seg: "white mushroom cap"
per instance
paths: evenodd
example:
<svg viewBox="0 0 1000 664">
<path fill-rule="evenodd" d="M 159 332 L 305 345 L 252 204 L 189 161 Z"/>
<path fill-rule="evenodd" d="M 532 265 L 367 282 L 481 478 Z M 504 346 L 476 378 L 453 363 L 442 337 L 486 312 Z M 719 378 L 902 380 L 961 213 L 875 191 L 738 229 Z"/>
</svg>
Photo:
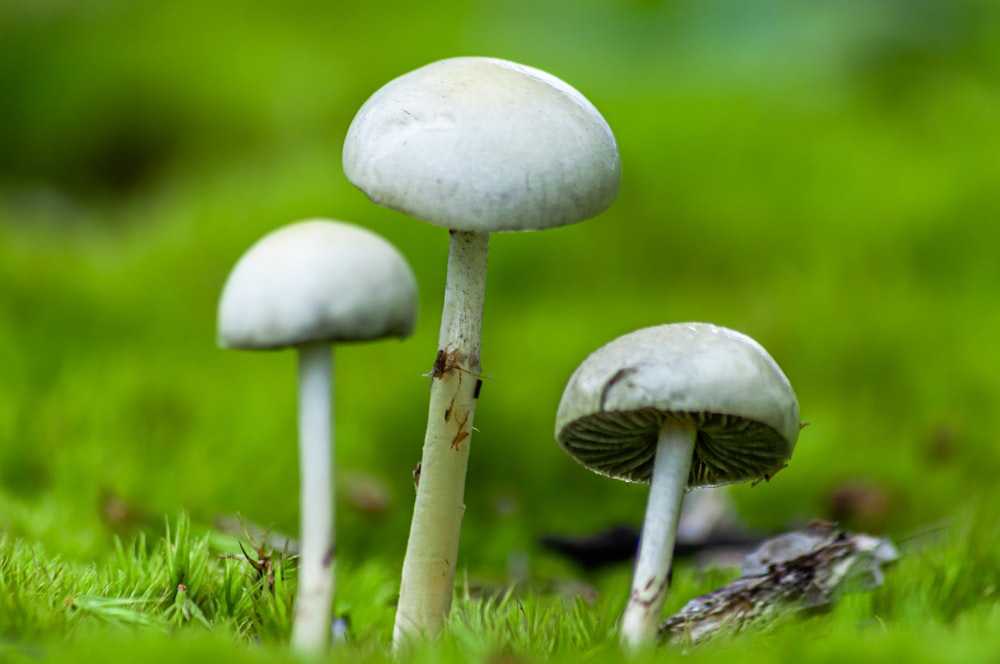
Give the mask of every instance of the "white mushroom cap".
<svg viewBox="0 0 1000 664">
<path fill-rule="evenodd" d="M 414 329 L 417 303 L 415 278 L 406 261 L 393 246 L 372 232 L 343 222 L 323 220 L 309 220 L 285 226 L 263 237 L 242 256 L 230 274 L 224 287 L 218 311 L 219 345 L 230 348 L 253 349 L 281 348 L 310 342 L 371 340 L 386 337 L 409 335 Z"/>
<path fill-rule="evenodd" d="M 575 223 L 599 214 L 613 202 L 620 186 L 621 172 L 618 150 L 612 131 L 595 107 L 571 86 L 544 71 L 498 59 L 464 56 L 435 62 L 396 78 L 377 91 L 359 110 L 349 129 L 344 146 L 343 165 L 347 178 L 375 202 L 448 229 L 488 232 L 542 229 Z"/>
<path fill-rule="evenodd" d="M 792 452 L 800 429 L 798 402 L 789 382 L 771 356 L 750 337 L 726 328 L 704 323 L 678 323 L 642 329 L 618 338 L 591 354 L 570 378 L 557 412 L 556 439 L 573 458 L 597 473 L 629 481 L 649 482 L 660 424 L 669 416 L 694 423 L 698 431 L 688 487 L 709 486 L 769 477 L 782 468 Z"/>
</svg>

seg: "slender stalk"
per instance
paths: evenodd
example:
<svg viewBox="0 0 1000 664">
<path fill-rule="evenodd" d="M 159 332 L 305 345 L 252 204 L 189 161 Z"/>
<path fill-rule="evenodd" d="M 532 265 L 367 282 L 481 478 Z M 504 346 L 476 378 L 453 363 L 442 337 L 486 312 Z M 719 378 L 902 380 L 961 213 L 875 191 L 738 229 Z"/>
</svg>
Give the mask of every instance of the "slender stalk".
<svg viewBox="0 0 1000 664">
<path fill-rule="evenodd" d="M 671 565 L 675 538 L 683 496 L 688 482 L 696 435 L 695 427 L 668 417 L 660 427 L 647 506 L 629 601 L 623 616 L 621 638 L 624 645 L 633 649 L 650 645 L 655 641 L 658 625 L 669 583 L 668 576 Z"/>
<path fill-rule="evenodd" d="M 464 490 L 480 369 L 480 351 L 488 246 L 488 233 L 451 231 L 449 259 L 438 351 L 431 379 L 429 413 L 413 515 L 403 567 L 399 601 L 393 635 L 394 646 L 398 649 L 415 636 L 435 637 L 440 631 L 451 606 L 462 516 L 464 512 Z"/>
<path fill-rule="evenodd" d="M 306 344 L 299 348 L 299 435 L 300 443 L 301 523 L 300 531 L 301 547 L 298 568 L 298 586 L 291 644 L 295 650 L 309 655 L 320 655 L 327 649 L 331 630 L 332 601 L 334 590 L 334 561 L 333 456 L 332 402 L 333 358 L 330 344 Z"/>
</svg>

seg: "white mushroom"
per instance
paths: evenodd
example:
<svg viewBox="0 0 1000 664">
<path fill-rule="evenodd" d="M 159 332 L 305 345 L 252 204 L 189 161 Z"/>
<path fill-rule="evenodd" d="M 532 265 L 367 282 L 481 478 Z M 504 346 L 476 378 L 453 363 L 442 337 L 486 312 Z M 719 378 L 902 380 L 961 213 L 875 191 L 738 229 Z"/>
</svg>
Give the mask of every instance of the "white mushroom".
<svg viewBox="0 0 1000 664">
<path fill-rule="evenodd" d="M 447 278 L 439 341 L 433 372 L 428 421 L 410 536 L 404 561 L 394 635 L 396 646 L 413 635 L 433 636 L 439 632 L 452 601 L 467 466 L 480 369 L 480 347 L 489 233 L 502 231 L 537 230 L 575 223 L 600 213 L 613 202 L 620 184 L 620 162 L 614 135 L 598 111 L 575 89 L 543 71 L 497 59 L 466 57 L 436 62 L 401 76 L 382 87 L 362 106 L 350 127 L 344 144 L 343 165 L 348 179 L 378 203 L 451 230 Z"/>
<path fill-rule="evenodd" d="M 292 638 L 295 650 L 311 653 L 323 652 L 329 642 L 334 581 L 333 563 L 335 547 L 333 499 L 332 352 L 331 343 L 408 336 L 415 326 L 416 287 L 413 275 L 404 258 L 382 238 L 364 229 L 338 221 L 312 220 L 286 226 L 263 237 L 242 256 L 226 280 L 218 312 L 218 338 L 222 347 L 254 350 L 296 347 L 299 359 L 299 428 L 301 484 L 301 541 L 298 588 Z"/>
<path fill-rule="evenodd" d="M 556 440 L 572 457 L 594 472 L 626 481 L 650 483 L 648 503 L 629 601 L 623 616 L 622 639 L 627 646 L 640 647 L 653 642 L 665 598 L 680 507 L 685 489 L 770 478 L 789 460 L 800 430 L 798 403 L 792 387 L 776 363 L 757 342 L 738 332 L 704 323 L 683 323 L 647 328 L 620 337 L 591 354 L 572 375 L 562 397 L 556 420 Z"/>
</svg>

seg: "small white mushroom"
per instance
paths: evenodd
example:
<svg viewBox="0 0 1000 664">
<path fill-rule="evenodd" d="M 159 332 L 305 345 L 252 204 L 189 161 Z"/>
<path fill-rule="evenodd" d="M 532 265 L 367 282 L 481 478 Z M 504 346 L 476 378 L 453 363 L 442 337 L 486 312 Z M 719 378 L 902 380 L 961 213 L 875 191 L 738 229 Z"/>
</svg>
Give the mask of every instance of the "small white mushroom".
<svg viewBox="0 0 1000 664">
<path fill-rule="evenodd" d="M 284 227 L 263 237 L 242 256 L 227 279 L 220 301 L 218 315 L 218 342 L 225 348 L 260 350 L 295 347 L 299 358 L 299 426 L 301 489 L 301 539 L 298 588 L 292 637 L 293 648 L 304 653 L 321 653 L 329 644 L 334 586 L 333 432 L 332 343 L 408 336 L 414 328 L 416 311 L 416 283 L 409 266 L 396 249 L 374 233 L 339 221 L 309 220 Z"/>
<path fill-rule="evenodd" d="M 480 369 L 480 349 L 489 233 L 505 231 L 538 230 L 575 223 L 601 213 L 616 197 L 620 182 L 620 160 L 614 136 L 600 113 L 575 89 L 544 71 L 498 59 L 469 57 L 437 61 L 389 82 L 364 103 L 348 130 L 342 162 L 348 179 L 377 203 L 451 230 L 446 287 L 419 484 L 404 565 L 394 633 L 396 647 L 410 636 L 438 634 L 452 602 L 468 458 Z"/>
<path fill-rule="evenodd" d="M 667 591 L 668 578 L 681 503 L 686 489 L 769 478 L 786 465 L 797 440 L 800 427 L 798 401 L 787 379 L 773 359 L 757 342 L 739 332 L 705 323 L 681 323 L 643 329 L 618 338 L 591 354 L 570 378 L 557 412 L 556 439 L 566 452 L 589 469 L 602 475 L 633 482 L 650 482 L 650 492 L 630 596 L 622 621 L 622 641 L 628 647 L 641 647 L 653 642 Z"/>
</svg>

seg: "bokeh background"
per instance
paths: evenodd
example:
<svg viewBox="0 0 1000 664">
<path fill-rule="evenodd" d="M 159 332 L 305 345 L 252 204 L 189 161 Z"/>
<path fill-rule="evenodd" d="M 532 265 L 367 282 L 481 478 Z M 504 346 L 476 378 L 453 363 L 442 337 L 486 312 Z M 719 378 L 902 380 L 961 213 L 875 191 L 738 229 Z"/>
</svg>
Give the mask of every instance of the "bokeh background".
<svg viewBox="0 0 1000 664">
<path fill-rule="evenodd" d="M 224 351 L 215 346 L 215 307 L 226 275 L 240 254 L 265 232 L 301 218 L 328 217 L 353 221 L 384 235 L 409 258 L 422 290 L 419 328 L 409 341 L 338 347 L 336 398 L 340 557 L 401 562 L 413 496 L 411 473 L 420 455 L 445 274 L 447 232 L 374 205 L 345 180 L 339 163 L 343 138 L 355 111 L 382 83 L 433 60 L 459 55 L 496 55 L 547 70 L 578 88 L 601 110 L 618 137 L 625 175 L 619 200 L 601 217 L 559 230 L 493 236 L 482 355 L 486 379 L 476 416 L 460 562 L 475 574 L 502 578 L 511 555 L 525 553 L 539 574 L 562 564 L 536 545 L 542 533 L 586 533 L 641 520 L 646 490 L 594 476 L 566 457 L 553 441 L 554 413 L 567 377 L 588 353 L 620 334 L 663 322 L 705 320 L 750 333 L 771 352 L 796 387 L 806 427 L 789 467 L 768 484 L 731 490 L 742 519 L 755 530 L 777 529 L 821 516 L 874 532 L 901 535 L 996 497 L 1000 339 L 1000 4 L 986 0 L 793 1 L 679 0 L 452 2 L 135 2 L 127 0 L 3 0 L 0 4 L 0 527 L 71 559 L 101 559 L 117 532 L 187 510 L 201 524 L 232 513 L 292 534 L 298 519 L 294 355 Z"/>
</svg>

